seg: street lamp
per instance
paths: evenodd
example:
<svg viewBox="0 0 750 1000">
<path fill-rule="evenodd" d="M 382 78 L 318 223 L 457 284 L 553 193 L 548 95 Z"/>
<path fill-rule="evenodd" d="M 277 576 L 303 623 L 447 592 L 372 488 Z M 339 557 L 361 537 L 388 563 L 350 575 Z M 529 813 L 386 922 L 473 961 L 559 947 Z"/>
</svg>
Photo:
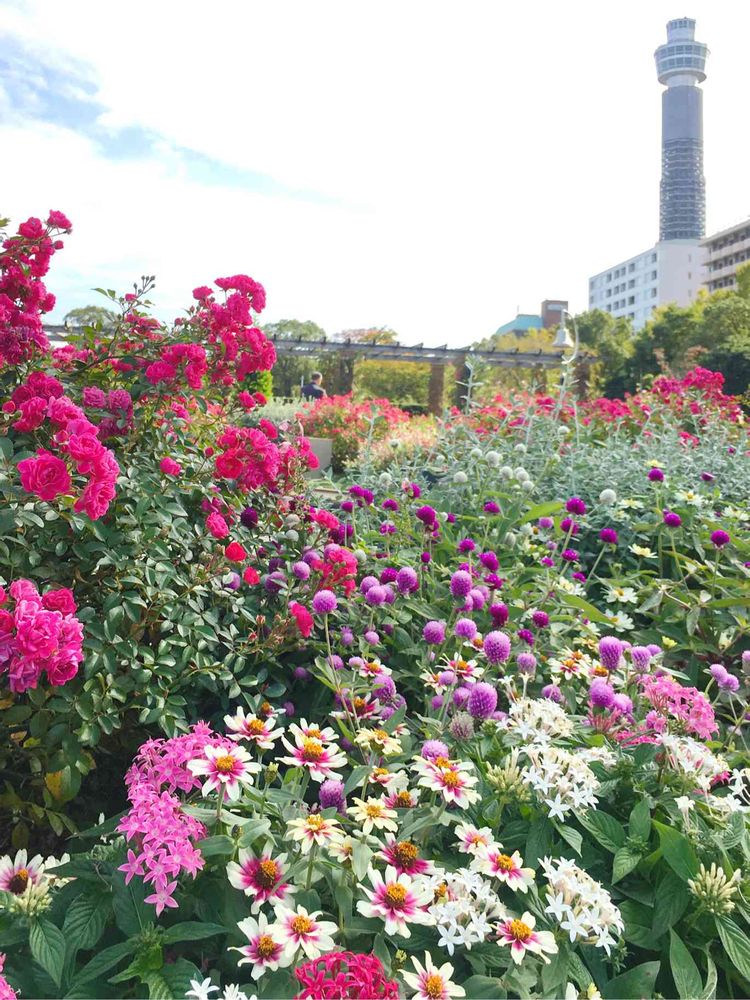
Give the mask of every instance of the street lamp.
<svg viewBox="0 0 750 1000">
<path fill-rule="evenodd" d="M 580 344 L 577 325 L 573 316 L 565 310 L 561 308 L 561 317 L 553 347 L 564 351 L 559 361 L 563 367 L 562 377 L 560 381 L 560 393 L 554 415 L 557 419 L 562 408 L 564 398 L 568 390 L 571 379 L 572 366 L 578 356 Z M 572 338 L 565 322 L 566 315 L 571 320 L 574 336 Z M 571 351 L 566 357 L 565 351 Z"/>
</svg>

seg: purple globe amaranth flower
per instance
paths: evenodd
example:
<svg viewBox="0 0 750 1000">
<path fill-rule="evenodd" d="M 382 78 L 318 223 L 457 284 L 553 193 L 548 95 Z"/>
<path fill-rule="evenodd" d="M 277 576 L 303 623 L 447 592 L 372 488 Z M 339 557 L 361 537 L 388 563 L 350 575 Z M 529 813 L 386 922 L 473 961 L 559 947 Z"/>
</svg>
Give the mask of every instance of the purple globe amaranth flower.
<svg viewBox="0 0 750 1000">
<path fill-rule="evenodd" d="M 379 580 L 381 584 L 388 584 L 396 581 L 399 572 L 393 567 L 387 566 L 382 569 L 380 575 Z"/>
<path fill-rule="evenodd" d="M 470 609 L 475 611 L 483 609 L 487 598 L 485 591 L 475 587 L 470 592 L 467 599 L 470 604 Z"/>
<path fill-rule="evenodd" d="M 599 539 L 606 544 L 616 545 L 618 542 L 618 533 L 614 528 L 606 527 L 599 532 Z"/>
<path fill-rule="evenodd" d="M 396 595 L 394 589 L 389 585 L 387 584 L 382 587 L 385 593 L 385 603 L 390 605 L 394 603 L 396 599 Z M 386 626 L 383 627 L 386 629 Z"/>
<path fill-rule="evenodd" d="M 437 514 L 434 508 L 428 505 L 424 505 L 415 511 L 415 517 L 427 527 L 430 527 L 437 522 Z"/>
<path fill-rule="evenodd" d="M 454 634 L 459 637 L 471 640 L 477 635 L 478 629 L 475 622 L 471 619 L 467 618 L 459 618 L 454 627 Z"/>
<path fill-rule="evenodd" d="M 467 537 L 459 541 L 457 548 L 459 552 L 464 553 L 468 553 L 473 552 L 476 548 L 476 542 L 472 539 Z"/>
<path fill-rule="evenodd" d="M 304 682 L 310 679 L 312 675 L 305 667 L 299 666 L 295 668 L 293 673 L 294 679 L 300 681 Z"/>
<path fill-rule="evenodd" d="M 551 530 L 554 526 L 554 520 L 548 516 L 544 516 L 539 518 L 537 524 L 540 530 Z"/>
<path fill-rule="evenodd" d="M 432 739 L 426 741 L 423 745 L 421 751 L 421 755 L 424 759 L 431 760 L 441 757 L 449 758 L 449 750 L 447 746 L 442 740 Z"/>
<path fill-rule="evenodd" d="M 364 634 L 364 638 L 366 642 L 370 645 L 377 645 L 380 641 L 380 637 L 377 631 L 373 629 L 368 629 Z"/>
<path fill-rule="evenodd" d="M 411 567 L 404 567 L 398 571 L 396 578 L 396 582 L 399 592 L 403 594 L 408 594 L 416 591 L 419 587 L 419 580 L 417 572 Z"/>
<path fill-rule="evenodd" d="M 663 511 L 663 522 L 667 527 L 674 528 L 680 527 L 682 523 L 682 520 L 679 514 L 668 510 Z"/>
<path fill-rule="evenodd" d="M 640 646 L 632 646 L 629 650 L 634 670 L 640 674 L 646 673 L 649 669 L 650 663 L 652 658 L 652 654 L 648 647 Z"/>
<path fill-rule="evenodd" d="M 566 503 L 566 510 L 570 513 L 581 516 L 585 515 L 587 509 L 584 501 L 580 497 L 572 496 Z"/>
<path fill-rule="evenodd" d="M 494 573 L 499 567 L 499 559 L 495 552 L 491 551 L 481 552 L 479 559 L 480 562 L 484 568 Z"/>
<path fill-rule="evenodd" d="M 665 478 L 662 470 L 658 467 L 654 467 L 649 470 L 647 475 L 648 479 L 653 482 L 662 482 Z"/>
<path fill-rule="evenodd" d="M 282 706 L 283 711 L 287 717 L 293 717 L 296 710 L 294 704 L 290 701 L 286 701 Z"/>
<path fill-rule="evenodd" d="M 495 573 L 489 573 L 485 575 L 484 580 L 488 588 L 493 589 L 499 589 L 503 587 L 505 581 Z"/>
<path fill-rule="evenodd" d="M 350 668 L 354 670 L 358 670 L 363 667 L 365 662 L 363 658 L 359 656 L 352 656 L 347 661 Z"/>
<path fill-rule="evenodd" d="M 472 588 L 473 584 L 472 578 L 470 574 L 464 570 L 459 570 L 452 574 L 450 585 L 450 590 L 452 595 L 456 598 L 464 598 L 468 595 Z"/>
<path fill-rule="evenodd" d="M 425 641 L 430 644 L 439 644 L 445 641 L 446 625 L 445 621 L 428 621 L 423 628 L 422 634 Z"/>
<path fill-rule="evenodd" d="M 633 710 L 633 703 L 630 697 L 622 693 L 619 693 L 614 696 L 612 707 L 626 715 L 631 715 Z"/>
<path fill-rule="evenodd" d="M 508 607 L 504 603 L 500 602 L 501 603 L 492 604 L 489 609 L 489 612 L 493 620 L 493 624 L 497 626 L 502 626 L 507 622 L 509 615 Z"/>
<path fill-rule="evenodd" d="M 397 531 L 396 526 L 391 522 L 384 522 L 380 524 L 378 531 L 379 530 L 380 535 L 393 534 Z"/>
<path fill-rule="evenodd" d="M 646 647 L 653 657 L 659 656 L 662 652 L 662 648 L 656 644 L 648 644 Z"/>
<path fill-rule="evenodd" d="M 560 525 L 561 530 L 565 533 L 570 532 L 571 536 L 575 536 L 579 533 L 580 527 L 572 518 L 565 518 L 561 520 Z"/>
<path fill-rule="evenodd" d="M 369 589 L 374 586 L 378 586 L 379 582 L 375 576 L 369 575 L 363 578 L 360 583 L 359 588 L 361 593 L 366 594 Z"/>
<path fill-rule="evenodd" d="M 340 509 L 346 513 L 352 513 L 354 509 L 354 504 L 352 500 L 346 500 L 340 503 Z"/>
<path fill-rule="evenodd" d="M 320 561 L 321 557 L 319 552 L 314 549 L 310 549 L 303 553 L 302 560 L 309 564 L 313 564 Z"/>
<path fill-rule="evenodd" d="M 443 707 L 444 703 L 444 699 L 442 695 L 436 693 L 431 699 L 431 706 L 433 710 L 439 710 Z"/>
<path fill-rule="evenodd" d="M 225 588 L 234 591 L 238 590 L 241 585 L 241 578 L 239 574 L 235 572 L 231 572 L 221 579 Z"/>
<path fill-rule="evenodd" d="M 279 557 L 273 557 L 269 559 L 268 568 L 270 573 L 274 572 L 280 569 L 284 566 L 284 560 Z"/>
<path fill-rule="evenodd" d="M 321 785 L 319 791 L 319 802 L 322 809 L 335 808 L 341 813 L 345 804 L 344 783 L 334 778 L 331 778 L 324 781 Z"/>
<path fill-rule="evenodd" d="M 700 478 L 705 482 L 713 482 L 715 478 L 711 473 L 707 472 L 702 472 Z"/>
<path fill-rule="evenodd" d="M 432 561 L 432 557 L 430 553 L 425 551 L 420 554 L 420 560 L 423 565 L 428 565 Z"/>
<path fill-rule="evenodd" d="M 596 707 L 605 708 L 611 708 L 614 703 L 615 693 L 613 688 L 604 679 L 597 679 L 593 681 L 589 690 L 589 697 L 592 705 Z"/>
<path fill-rule="evenodd" d="M 562 702 L 563 698 L 561 689 L 555 684 L 547 684 L 542 689 L 541 693 L 543 697 L 556 703 Z"/>
<path fill-rule="evenodd" d="M 485 637 L 483 643 L 483 649 L 488 661 L 493 664 L 503 663 L 507 661 L 510 655 L 511 647 L 511 642 L 508 636 L 504 633 L 500 631 L 491 631 Z"/>
<path fill-rule="evenodd" d="M 469 713 L 461 711 L 454 716 L 449 725 L 448 729 L 452 737 L 460 742 L 469 741 L 474 735 L 474 721 Z"/>
<path fill-rule="evenodd" d="M 338 602 L 335 594 L 331 590 L 325 589 L 321 589 L 313 596 L 312 603 L 312 608 L 315 613 L 325 615 L 329 614 L 336 610 L 338 606 Z"/>
<path fill-rule="evenodd" d="M 549 625 L 549 621 L 550 621 L 548 613 L 543 610 L 534 610 L 531 616 L 533 624 L 538 628 L 543 628 Z"/>
<path fill-rule="evenodd" d="M 379 584 L 375 584 L 369 588 L 365 594 L 365 601 L 372 606 L 378 606 L 384 604 L 386 601 L 386 592 L 385 588 Z"/>
<path fill-rule="evenodd" d="M 714 663 L 709 666 L 709 671 L 714 680 L 718 681 L 727 675 L 727 671 L 723 664 L 719 663 Z"/>
<path fill-rule="evenodd" d="M 452 670 L 443 670 L 438 675 L 438 683 L 445 686 L 452 686 L 456 681 L 456 673 Z"/>
<path fill-rule="evenodd" d="M 540 561 L 541 565 L 548 567 L 554 567 L 554 560 L 549 557 L 543 557 Z"/>
<path fill-rule="evenodd" d="M 398 501 L 392 498 L 387 498 L 382 505 L 382 509 L 390 511 L 399 511 L 399 506 Z"/>
<path fill-rule="evenodd" d="M 263 585 L 266 591 L 272 594 L 278 593 L 283 588 L 286 583 L 286 578 L 283 572 L 279 571 L 275 571 L 264 577 Z"/>
<path fill-rule="evenodd" d="M 373 696 L 382 704 L 386 704 L 396 695 L 397 691 L 395 683 L 390 675 L 382 674 L 376 678 L 377 683 L 372 692 Z"/>
<path fill-rule="evenodd" d="M 517 655 L 516 661 L 518 672 L 523 675 L 533 676 L 536 670 L 537 660 L 533 653 L 526 652 L 522 652 Z"/>
<path fill-rule="evenodd" d="M 563 551 L 562 556 L 563 561 L 567 562 L 574 563 L 578 561 L 578 551 L 568 548 Z"/>
<path fill-rule="evenodd" d="M 240 520 L 243 526 L 250 528 L 255 526 L 258 524 L 259 518 L 258 512 L 252 507 L 247 507 L 240 513 Z"/>
<path fill-rule="evenodd" d="M 741 655 L 741 659 L 742 669 L 745 671 L 750 671 L 750 650 L 744 650 Z"/>
<path fill-rule="evenodd" d="M 446 514 L 446 522 L 452 524 L 456 522 L 456 515 L 450 512 Z"/>
<path fill-rule="evenodd" d="M 298 579 L 302 581 L 309 579 L 311 572 L 310 566 L 303 561 L 299 561 L 293 564 L 292 571 L 294 576 Z"/>
<path fill-rule="evenodd" d="M 613 636 L 603 636 L 599 642 L 599 654 L 602 665 L 610 672 L 616 670 L 622 657 L 623 647 L 622 641 Z"/>
<path fill-rule="evenodd" d="M 484 503 L 483 508 L 484 512 L 491 514 L 496 514 L 500 513 L 500 506 L 496 502 L 492 501 L 488 501 Z"/>
<path fill-rule="evenodd" d="M 730 535 L 722 529 L 716 529 L 711 533 L 710 540 L 716 548 L 720 548 L 726 545 L 730 542 Z"/>
<path fill-rule="evenodd" d="M 329 658 L 329 662 L 331 666 L 334 670 L 340 671 L 344 668 L 344 664 L 343 660 L 340 656 L 336 654 L 332 654 Z"/>
<path fill-rule="evenodd" d="M 421 496 L 421 489 L 417 483 L 413 482 L 406 482 L 402 483 L 402 491 L 415 500 Z"/>
<path fill-rule="evenodd" d="M 491 685 L 485 682 L 478 682 L 471 687 L 467 704 L 467 708 L 470 715 L 474 718 L 482 720 L 489 718 L 495 710 L 497 706 L 498 697 L 496 689 Z"/>
<path fill-rule="evenodd" d="M 517 635 L 519 639 L 520 639 L 528 645 L 533 646 L 535 642 L 534 634 L 530 630 L 522 628 L 518 630 Z"/>
<path fill-rule="evenodd" d="M 585 583 L 587 578 L 585 573 L 580 571 L 572 573 L 572 579 L 579 581 L 577 582 Z M 588 619 L 583 619 L 585 623 Z"/>
<path fill-rule="evenodd" d="M 460 709 L 464 707 L 469 699 L 470 689 L 468 686 L 462 685 L 453 692 L 452 699 L 454 706 Z"/>
<path fill-rule="evenodd" d="M 348 646 L 352 645 L 354 642 L 354 634 L 351 628 L 346 626 L 341 629 L 341 641 L 343 645 Z"/>
</svg>

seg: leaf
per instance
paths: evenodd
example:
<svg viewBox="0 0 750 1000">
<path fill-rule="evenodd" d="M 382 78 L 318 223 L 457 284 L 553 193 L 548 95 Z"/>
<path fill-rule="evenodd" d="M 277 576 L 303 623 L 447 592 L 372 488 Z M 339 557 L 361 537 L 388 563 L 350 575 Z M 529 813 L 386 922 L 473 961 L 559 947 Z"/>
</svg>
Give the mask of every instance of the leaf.
<svg viewBox="0 0 750 1000">
<path fill-rule="evenodd" d="M 729 959 L 743 978 L 750 981 L 750 941 L 747 937 L 732 920 L 724 916 L 717 916 L 715 920 L 721 942 Z"/>
<path fill-rule="evenodd" d="M 472 975 L 463 984 L 466 996 L 472 1000 L 497 1000 L 506 996 L 506 992 L 503 988 L 503 980 L 480 975 Z"/>
<path fill-rule="evenodd" d="M 661 850 L 664 858 L 676 874 L 684 881 L 695 877 L 698 871 L 698 862 L 694 851 L 687 838 L 674 829 L 654 820 L 654 825 L 659 833 Z"/>
<path fill-rule="evenodd" d="M 562 593 L 558 595 L 561 601 L 569 606 L 585 611 L 587 617 L 592 621 L 604 624 L 609 623 L 610 619 L 590 603 L 584 599 L 576 595 Z"/>
<path fill-rule="evenodd" d="M 578 820 L 585 829 L 594 836 L 597 843 L 613 853 L 619 850 L 625 842 L 626 836 L 625 830 L 618 820 L 603 811 L 589 809 L 577 816 Z"/>
<path fill-rule="evenodd" d="M 560 501 L 548 501 L 534 506 L 520 519 L 519 524 L 524 524 L 544 516 L 548 516 L 561 510 L 563 505 Z"/>
<path fill-rule="evenodd" d="M 700 995 L 703 986 L 701 977 L 692 955 L 681 939 L 674 930 L 670 930 L 670 963 L 674 982 L 681 1000 L 692 1000 Z"/>
<path fill-rule="evenodd" d="M 707 967 L 707 977 L 706 984 L 700 996 L 699 1000 L 715 1000 L 718 979 L 716 966 L 707 950 L 705 956 Z"/>
<path fill-rule="evenodd" d="M 124 882 L 124 876 L 117 872 L 117 877 L 113 878 L 112 884 L 115 921 L 119 929 L 128 937 L 140 933 L 147 924 L 153 922 L 154 912 L 144 901 L 145 897 L 148 893 L 147 887 L 139 880 L 134 879 L 126 886 Z"/>
<path fill-rule="evenodd" d="M 654 961 L 641 964 L 616 977 L 608 982 L 601 990 L 602 996 L 607 1000 L 639 1000 L 653 996 L 655 983 L 660 967 L 660 962 Z"/>
<path fill-rule="evenodd" d="M 655 895 L 654 915 L 652 928 L 655 935 L 660 937 L 679 920 L 687 908 L 689 901 L 689 893 L 686 885 L 670 868 L 660 882 Z"/>
<path fill-rule="evenodd" d="M 137 940 L 130 940 L 118 943 L 102 950 L 83 967 L 75 977 L 73 985 L 77 987 L 97 978 L 110 970 L 125 957 L 135 951 Z"/>
<path fill-rule="evenodd" d="M 554 824 L 557 831 L 576 853 L 580 856 L 582 852 L 582 836 L 580 832 L 572 827 L 561 824 Z"/>
<path fill-rule="evenodd" d="M 358 879 L 362 880 L 366 876 L 373 853 L 371 849 L 365 844 L 360 842 L 355 844 L 352 851 L 352 868 Z"/>
<path fill-rule="evenodd" d="M 173 963 L 165 964 L 159 974 L 166 983 L 171 995 L 176 1000 L 182 1000 L 190 986 L 191 980 L 202 981 L 203 977 L 196 965 L 184 958 L 180 958 Z"/>
<path fill-rule="evenodd" d="M 630 836 L 636 838 L 647 841 L 649 837 L 651 828 L 651 821 L 649 805 L 647 799 L 641 799 L 634 807 L 630 814 L 628 828 Z"/>
<path fill-rule="evenodd" d="M 228 835 L 216 835 L 204 839 L 200 841 L 196 845 L 204 857 L 212 857 L 218 855 L 229 855 L 233 854 L 235 846 L 233 841 Z"/>
<path fill-rule="evenodd" d="M 51 921 L 44 919 L 39 919 L 32 922 L 29 934 L 29 943 L 32 956 L 51 977 L 59 988 L 61 982 L 66 948 L 65 939 L 61 931 Z"/>
<path fill-rule="evenodd" d="M 108 894 L 93 898 L 87 895 L 78 895 L 70 905 L 65 915 L 63 926 L 63 932 L 69 943 L 70 947 L 83 950 L 89 950 L 97 943 L 103 932 L 111 906 L 111 900 Z"/>
<path fill-rule="evenodd" d="M 613 883 L 617 882 L 623 878 L 636 868 L 641 859 L 641 854 L 633 851 L 626 847 L 621 847 L 615 854 L 613 862 L 613 870 L 612 879 Z"/>
<path fill-rule="evenodd" d="M 227 933 L 226 929 L 218 924 L 195 921 L 186 921 L 174 925 L 166 929 L 163 940 L 165 944 L 172 944 L 178 942 L 199 940 L 212 936 Z"/>
</svg>

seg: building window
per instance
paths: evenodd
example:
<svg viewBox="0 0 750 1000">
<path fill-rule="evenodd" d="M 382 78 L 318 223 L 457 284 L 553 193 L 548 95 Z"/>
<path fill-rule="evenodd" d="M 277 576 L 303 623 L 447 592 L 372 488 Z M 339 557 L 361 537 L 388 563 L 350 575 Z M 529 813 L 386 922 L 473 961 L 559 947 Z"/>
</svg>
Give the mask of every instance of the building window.
<svg viewBox="0 0 750 1000">
<path fill-rule="evenodd" d="M 606 280 L 607 282 L 611 282 L 612 278 L 612 274 L 611 272 L 606 275 Z"/>
<path fill-rule="evenodd" d="M 655 263 L 657 259 L 657 255 L 656 253 L 652 253 L 651 256 L 651 262 L 654 263 Z"/>
<path fill-rule="evenodd" d="M 631 262 L 628 267 L 628 270 L 631 274 L 635 269 L 635 263 Z"/>
<path fill-rule="evenodd" d="M 628 288 L 634 288 L 635 286 L 635 279 L 630 279 L 628 282 Z"/>
<path fill-rule="evenodd" d="M 633 305 L 635 302 L 635 297 L 633 296 L 629 296 L 628 301 L 628 305 Z"/>
<path fill-rule="evenodd" d="M 654 287 L 651 291 L 651 296 L 652 298 L 656 298 L 657 296 L 657 289 L 655 288 Z"/>
<path fill-rule="evenodd" d="M 657 280 L 657 271 L 655 270 L 654 269 L 651 273 L 651 280 Z"/>
<path fill-rule="evenodd" d="M 611 289 L 607 289 L 606 294 L 607 298 L 611 298 L 612 292 L 612 290 Z"/>
</svg>

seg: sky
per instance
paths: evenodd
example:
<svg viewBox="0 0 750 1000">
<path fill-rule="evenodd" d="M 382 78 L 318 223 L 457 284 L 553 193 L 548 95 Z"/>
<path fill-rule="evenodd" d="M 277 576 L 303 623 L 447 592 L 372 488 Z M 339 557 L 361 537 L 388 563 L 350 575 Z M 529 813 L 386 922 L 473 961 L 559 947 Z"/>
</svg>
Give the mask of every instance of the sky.
<svg viewBox="0 0 750 1000">
<path fill-rule="evenodd" d="M 464 345 L 487 336 L 518 312 L 537 312 L 543 298 L 568 298 L 574 311 L 587 307 L 587 277 L 654 244 L 658 235 L 661 87 L 656 78 L 652 51 L 666 39 L 665 22 L 674 17 L 696 17 L 698 38 L 711 49 L 703 91 L 708 233 L 750 216 L 747 39 L 750 35 L 750 4 L 733 0 L 603 2 L 596 0 L 514 2 L 495 0 L 380 0 L 376 3 L 332 0 L 180 0 L 0 0 L 0 214 L 15 222 L 59 208 L 75 225 L 47 280 L 58 299 L 55 320 L 70 308 L 96 302 L 95 286 L 127 291 L 142 274 L 156 274 L 155 311 L 169 321 L 190 304 L 192 288 L 227 274 L 246 273 L 266 285 L 268 304 L 262 320 L 315 320 L 331 335 L 342 329 L 389 325 L 404 343 Z"/>
</svg>

